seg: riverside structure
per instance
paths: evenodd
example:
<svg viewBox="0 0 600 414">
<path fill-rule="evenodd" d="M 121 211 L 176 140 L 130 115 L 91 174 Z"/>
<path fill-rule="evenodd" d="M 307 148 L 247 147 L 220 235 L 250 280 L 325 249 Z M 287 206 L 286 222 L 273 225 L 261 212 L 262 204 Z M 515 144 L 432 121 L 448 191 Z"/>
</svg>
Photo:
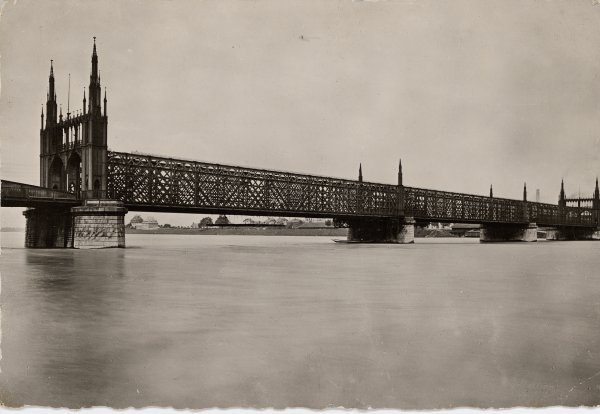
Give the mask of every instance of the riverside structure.
<svg viewBox="0 0 600 414">
<path fill-rule="evenodd" d="M 554 240 L 600 239 L 600 192 L 597 178 L 593 198 L 567 199 L 562 182 L 558 205 L 527 201 L 526 185 L 521 200 L 494 197 L 491 188 L 489 197 L 404 186 L 401 162 L 398 169 L 396 186 L 364 181 L 360 165 L 358 180 L 353 180 L 233 166 L 108 150 L 108 120 L 106 91 L 102 100 L 97 50 L 94 37 L 88 102 L 84 93 L 82 110 L 64 115 L 58 109 L 53 67 L 51 62 L 45 118 L 42 110 L 40 133 L 40 186 L 2 180 L 1 206 L 27 207 L 25 247 L 97 248 L 106 247 L 125 247 L 124 216 L 128 210 L 160 212 L 258 215 L 297 217 L 333 218 L 336 225 L 349 227 L 348 241 L 360 242 L 414 243 L 414 223 L 475 223 L 481 225 L 480 240 L 484 242 L 537 241 L 537 226 L 549 227 L 548 238 Z"/>
</svg>

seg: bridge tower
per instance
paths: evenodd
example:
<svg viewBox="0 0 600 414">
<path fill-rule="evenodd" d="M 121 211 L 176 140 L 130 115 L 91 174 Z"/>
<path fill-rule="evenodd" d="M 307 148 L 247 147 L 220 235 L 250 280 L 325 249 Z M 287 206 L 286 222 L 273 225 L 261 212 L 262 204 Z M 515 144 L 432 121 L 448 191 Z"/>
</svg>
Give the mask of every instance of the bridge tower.
<svg viewBox="0 0 600 414">
<path fill-rule="evenodd" d="M 67 247 L 86 248 L 125 247 L 124 216 L 127 211 L 120 201 L 107 199 L 108 166 L 107 161 L 107 105 L 106 90 L 102 99 L 101 83 L 96 44 L 94 37 L 91 65 L 91 70 L 87 101 L 84 88 L 83 107 L 71 113 L 69 105 L 65 117 L 57 102 L 53 63 L 51 62 L 46 108 L 46 123 L 42 109 L 40 136 L 40 186 L 73 193 L 83 201 L 83 206 L 70 208 L 58 207 L 41 207 L 29 209 L 24 213 L 27 219 L 26 236 L 26 247 Z"/>
<path fill-rule="evenodd" d="M 107 101 L 105 92 L 102 112 L 101 86 L 95 37 L 92 56 L 92 64 L 88 96 L 89 100 L 86 109 L 86 99 L 84 91 L 83 108 L 72 113 L 69 107 L 65 118 L 62 113 L 62 106 L 58 114 L 53 65 L 51 61 L 46 108 L 46 123 L 43 122 L 44 116 L 42 111 L 42 123 L 40 133 L 40 186 L 76 193 L 82 198 L 99 198 L 106 197 L 107 181 Z"/>
</svg>

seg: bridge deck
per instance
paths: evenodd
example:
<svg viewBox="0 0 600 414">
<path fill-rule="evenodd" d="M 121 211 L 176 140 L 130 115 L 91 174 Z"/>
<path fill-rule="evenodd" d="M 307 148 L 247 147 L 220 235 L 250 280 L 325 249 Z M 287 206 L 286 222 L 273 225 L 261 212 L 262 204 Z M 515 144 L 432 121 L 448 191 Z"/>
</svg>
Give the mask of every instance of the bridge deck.
<svg viewBox="0 0 600 414">
<path fill-rule="evenodd" d="M 285 172 L 240 167 L 120 152 L 108 152 L 108 192 L 102 196 L 123 201 L 128 209 L 136 211 L 176 212 L 183 213 L 266 215 L 339 218 L 366 217 L 392 218 L 410 216 L 421 222 L 492 223 L 518 224 L 532 222 L 542 226 L 598 227 L 599 223 L 589 205 L 560 207 L 555 205 L 426 189 Z M 82 204 L 75 194 L 6 180 L 1 181 L 1 205 L 6 207 L 73 206 Z"/>
<path fill-rule="evenodd" d="M 75 206 L 81 204 L 81 201 L 77 199 L 76 195 L 69 193 L 52 189 L 6 180 L 1 180 L 0 185 L 0 203 L 2 207 L 35 207 L 44 205 L 47 206 Z"/>
<path fill-rule="evenodd" d="M 588 209 L 573 207 L 560 208 L 555 205 L 432 190 L 293 173 L 231 166 L 132 153 L 108 152 L 108 197 L 122 200 L 130 210 L 197 213 L 265 215 L 350 218 L 355 217 L 385 217 L 412 216 L 419 221 L 479 223 L 523 223 L 532 222 L 548 226 L 560 225 L 594 227 L 598 225 Z"/>
</svg>

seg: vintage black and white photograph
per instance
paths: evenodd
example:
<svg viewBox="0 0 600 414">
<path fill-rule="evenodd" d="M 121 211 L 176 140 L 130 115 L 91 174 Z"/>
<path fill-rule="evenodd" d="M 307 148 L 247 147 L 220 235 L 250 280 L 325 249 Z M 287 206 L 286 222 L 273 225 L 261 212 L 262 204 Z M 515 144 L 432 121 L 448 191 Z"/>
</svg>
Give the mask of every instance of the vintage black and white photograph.
<svg viewBox="0 0 600 414">
<path fill-rule="evenodd" d="M 599 406 L 600 400 L 600 1 L 596 0 L 43 0 L 0 1 L 0 167 L 1 177 L 0 410 L 28 407 L 69 408 L 265 409 L 269 408 L 434 410 Z"/>
</svg>

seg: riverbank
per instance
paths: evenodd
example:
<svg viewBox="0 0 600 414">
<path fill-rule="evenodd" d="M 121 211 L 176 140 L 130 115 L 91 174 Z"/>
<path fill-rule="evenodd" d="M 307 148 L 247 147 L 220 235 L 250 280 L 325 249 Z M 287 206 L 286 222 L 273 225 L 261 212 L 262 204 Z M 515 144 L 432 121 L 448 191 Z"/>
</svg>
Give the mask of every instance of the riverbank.
<svg viewBox="0 0 600 414">
<path fill-rule="evenodd" d="M 129 228 L 126 229 L 126 234 L 167 234 L 190 235 L 259 235 L 282 236 L 340 236 L 345 237 L 347 234 L 347 228 L 297 228 L 297 229 L 281 227 L 256 227 L 232 227 L 210 228 L 161 228 L 149 230 L 141 230 Z"/>
<path fill-rule="evenodd" d="M 237 227 L 185 228 L 161 228 L 148 230 L 144 230 L 129 228 L 126 229 L 126 234 L 167 234 L 190 235 L 254 235 L 277 236 L 328 236 L 347 237 L 348 228 L 336 228 L 332 227 L 326 228 L 290 228 L 270 226 L 256 227 L 257 226 L 248 227 Z M 458 237 L 446 230 L 416 228 L 415 229 L 415 237 L 422 238 Z"/>
</svg>

